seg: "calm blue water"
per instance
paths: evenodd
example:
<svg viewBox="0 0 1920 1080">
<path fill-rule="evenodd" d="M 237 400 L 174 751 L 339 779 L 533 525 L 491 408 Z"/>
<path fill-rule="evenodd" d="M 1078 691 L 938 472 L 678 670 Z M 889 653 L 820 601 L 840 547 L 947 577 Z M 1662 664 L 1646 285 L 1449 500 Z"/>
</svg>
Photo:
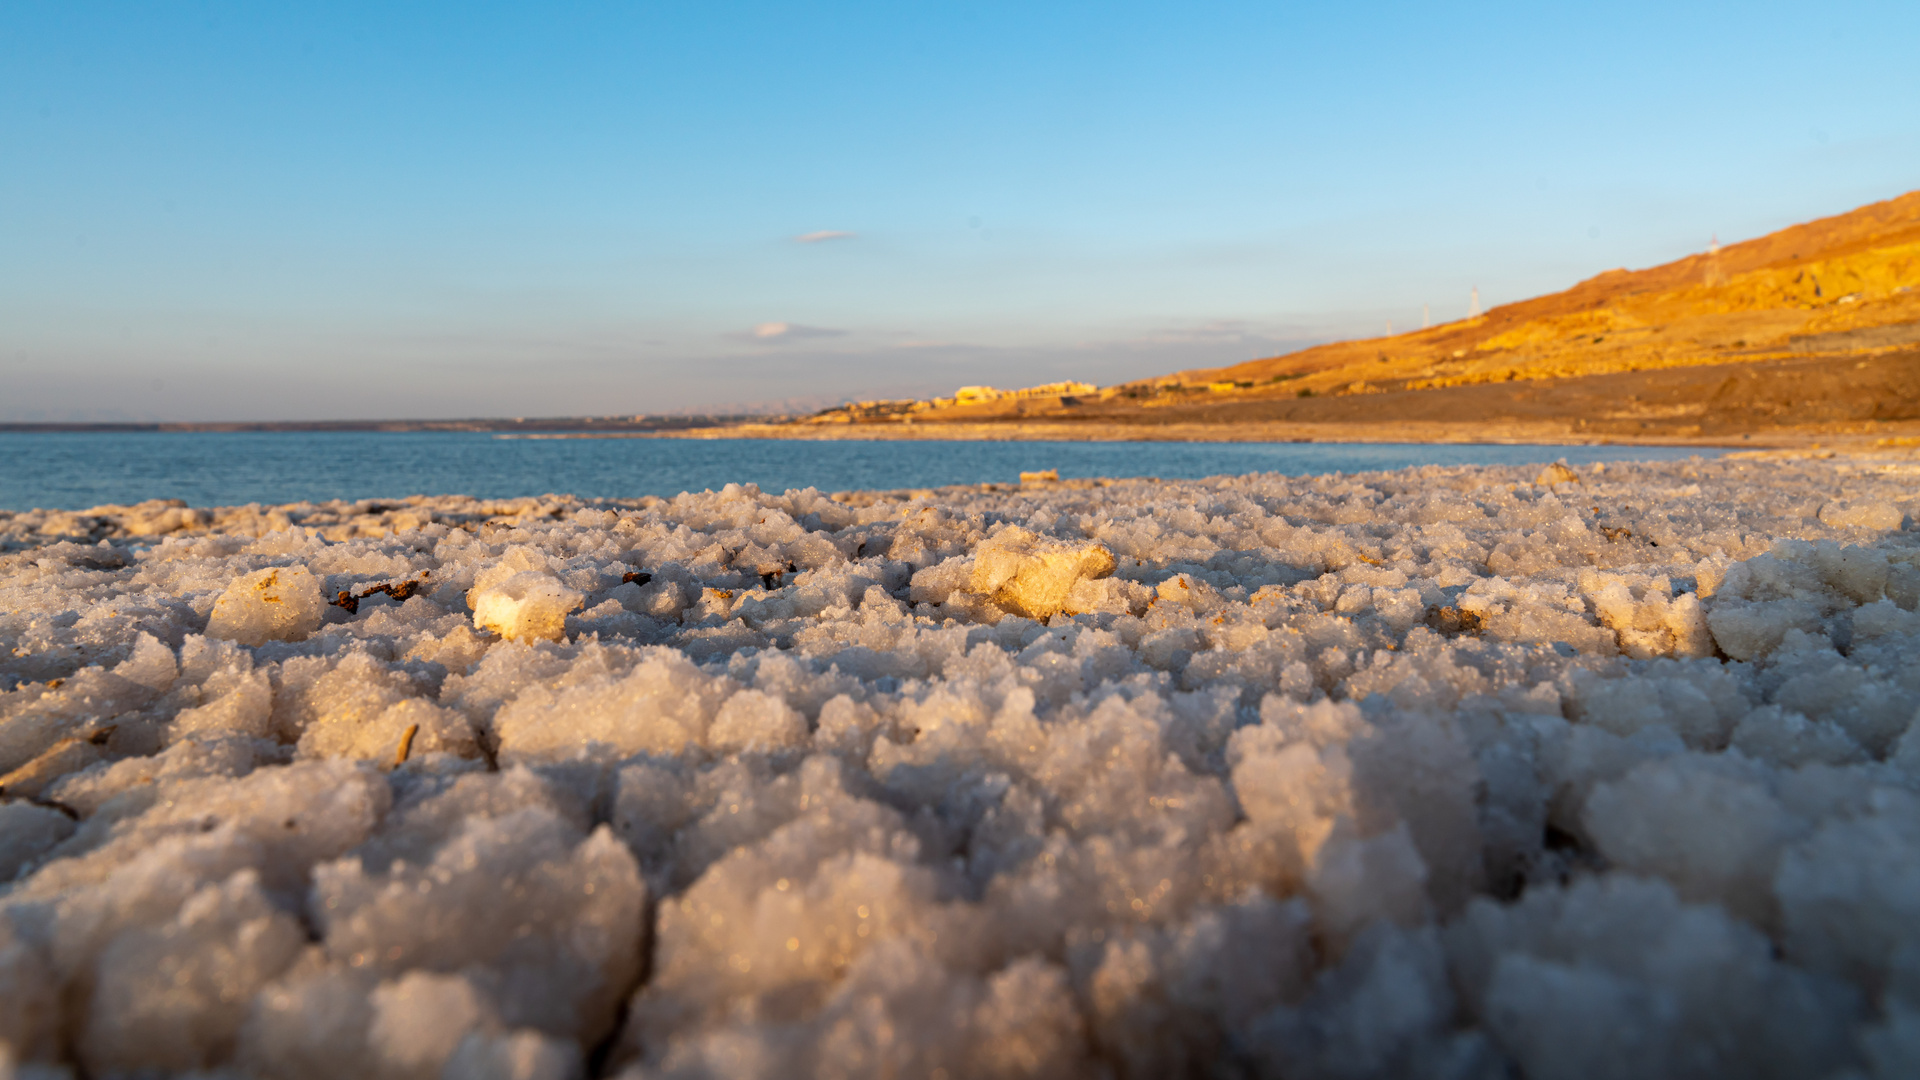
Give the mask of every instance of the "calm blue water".
<svg viewBox="0 0 1920 1080">
<path fill-rule="evenodd" d="M 511 497 L 565 492 L 590 497 L 666 496 L 747 481 L 773 491 L 812 486 L 827 491 L 1017 481 L 1020 471 L 1057 468 L 1062 477 L 1115 476 L 1182 478 L 1267 471 L 1296 475 L 1400 468 L 1426 464 L 1512 464 L 1685 458 L 1698 450 L 1656 447 L 1241 443 L 911 442 L 635 439 L 520 440 L 465 433 L 0 433 L 0 509 L 73 508 L 173 497 L 201 506 L 462 493 L 483 497 Z"/>
</svg>

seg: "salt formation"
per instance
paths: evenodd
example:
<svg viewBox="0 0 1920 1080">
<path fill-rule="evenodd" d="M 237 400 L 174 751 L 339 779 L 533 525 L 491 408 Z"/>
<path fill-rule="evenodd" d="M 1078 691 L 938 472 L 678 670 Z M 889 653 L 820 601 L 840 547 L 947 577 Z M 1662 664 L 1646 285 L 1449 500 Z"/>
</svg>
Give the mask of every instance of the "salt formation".
<svg viewBox="0 0 1920 1080">
<path fill-rule="evenodd" d="M 235 579 L 215 602 L 205 628 L 205 636 L 256 646 L 272 641 L 299 641 L 319 628 L 323 620 L 324 602 L 315 576 L 304 567 L 296 565 L 263 569 Z"/>
<path fill-rule="evenodd" d="M 888 493 L 722 491 L 634 501 L 432 499 L 209 509 L 160 504 L 0 516 L 0 1075 L 339 1077 L 1173 1076 L 1890 1077 L 1920 1073 L 1920 462 L 1867 457 L 1410 471 L 1310 478 L 1063 482 Z"/>
<path fill-rule="evenodd" d="M 583 601 L 584 594 L 567 587 L 545 569 L 545 558 L 524 548 L 515 548 L 500 561 L 477 576 L 467 594 L 467 604 L 473 609 L 475 625 L 510 640 L 558 640 L 564 637 L 565 617 Z"/>
<path fill-rule="evenodd" d="M 969 583 L 973 592 L 1007 612 L 1043 621 L 1069 607 L 1072 591 L 1081 581 L 1097 580 L 1111 575 L 1116 565 L 1111 552 L 1099 544 L 1077 544 L 1040 538 L 1016 526 L 1005 530 L 981 544 L 975 554 Z"/>
</svg>

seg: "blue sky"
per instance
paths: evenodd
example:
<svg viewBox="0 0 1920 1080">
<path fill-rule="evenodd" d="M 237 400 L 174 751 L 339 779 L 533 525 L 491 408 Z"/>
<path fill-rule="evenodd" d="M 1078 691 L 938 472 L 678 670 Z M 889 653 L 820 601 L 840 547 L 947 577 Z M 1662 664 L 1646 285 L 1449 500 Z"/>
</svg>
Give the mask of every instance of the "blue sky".
<svg viewBox="0 0 1920 1080">
<path fill-rule="evenodd" d="M 1920 3 L 1295 5 L 1183 3 L 143 5 L 18 0 L 0 7 L 0 418 L 236 419 L 636 413 L 780 400 L 902 395 L 1075 377 L 1103 383 L 1272 354 L 1319 341 L 1462 316 L 1473 285 L 1488 305 L 1555 290 L 1613 266 L 1641 267 L 1920 187 Z"/>
</svg>

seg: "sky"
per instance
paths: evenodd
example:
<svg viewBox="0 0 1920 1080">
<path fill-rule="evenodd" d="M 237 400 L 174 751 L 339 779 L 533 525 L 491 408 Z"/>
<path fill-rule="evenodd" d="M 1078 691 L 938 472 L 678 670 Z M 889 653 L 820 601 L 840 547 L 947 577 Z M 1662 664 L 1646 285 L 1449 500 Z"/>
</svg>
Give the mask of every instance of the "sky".
<svg viewBox="0 0 1920 1080">
<path fill-rule="evenodd" d="M 1920 3 L 1556 3 L 1552 4 L 996 3 L 124 4 L 15 0 L 0 7 L 0 420 L 222 420 L 642 414 L 948 393 L 961 384 L 1027 385 L 1071 377 L 1102 384 L 1283 353 L 1305 345 L 1464 317 L 1473 287 L 1487 306 L 1558 290 L 1611 267 L 1644 267 L 1920 188 Z"/>
</svg>

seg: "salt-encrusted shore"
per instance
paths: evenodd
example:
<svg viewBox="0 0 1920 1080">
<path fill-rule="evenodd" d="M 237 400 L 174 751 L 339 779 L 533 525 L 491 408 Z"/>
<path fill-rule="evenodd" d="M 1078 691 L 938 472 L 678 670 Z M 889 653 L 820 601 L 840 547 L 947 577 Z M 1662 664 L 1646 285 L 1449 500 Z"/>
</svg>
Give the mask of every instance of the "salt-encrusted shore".
<svg viewBox="0 0 1920 1080">
<path fill-rule="evenodd" d="M 1920 459 L 1866 456 L 1539 468 L 1435 468 L 1333 477 L 1107 482 L 836 496 L 738 488 L 662 501 L 429 499 L 207 510 L 162 504 L 0 517 L 0 1040 L 14 1075 L 342 1077 L 1230 1076 L 1916 1076 L 1920 1055 Z"/>
</svg>

